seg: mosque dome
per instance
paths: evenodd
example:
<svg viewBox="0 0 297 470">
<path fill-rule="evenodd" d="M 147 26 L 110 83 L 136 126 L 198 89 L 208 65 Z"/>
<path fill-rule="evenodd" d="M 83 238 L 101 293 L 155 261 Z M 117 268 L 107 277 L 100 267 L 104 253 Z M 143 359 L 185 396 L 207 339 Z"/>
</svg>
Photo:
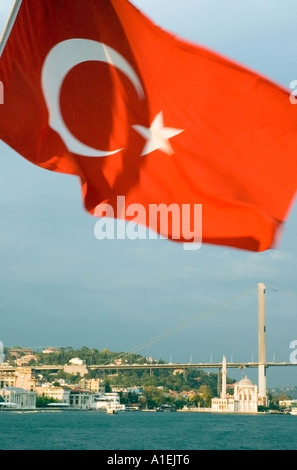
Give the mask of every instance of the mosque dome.
<svg viewBox="0 0 297 470">
<path fill-rule="evenodd" d="M 246 375 L 246 377 L 238 382 L 238 385 L 243 386 L 254 386 L 253 382 L 249 379 L 247 377 Z"/>
</svg>

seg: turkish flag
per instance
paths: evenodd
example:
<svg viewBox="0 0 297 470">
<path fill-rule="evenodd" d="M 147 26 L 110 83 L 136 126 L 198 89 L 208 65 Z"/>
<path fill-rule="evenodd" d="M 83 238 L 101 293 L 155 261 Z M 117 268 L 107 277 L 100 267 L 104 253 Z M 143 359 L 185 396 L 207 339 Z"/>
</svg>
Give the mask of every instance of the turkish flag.
<svg viewBox="0 0 297 470">
<path fill-rule="evenodd" d="M 48 170 L 76 175 L 80 178 L 85 208 L 94 216 L 103 215 L 104 207 L 113 207 L 115 217 L 133 220 L 142 223 L 170 239 L 180 241 L 196 241 L 193 225 L 185 228 L 181 218 L 172 213 L 172 223 L 163 224 L 157 216 L 149 218 L 150 208 L 163 204 L 167 208 L 188 208 L 189 213 L 202 204 L 203 217 L 202 242 L 262 252 L 274 246 L 279 230 L 286 218 L 297 188 L 297 107 L 290 103 L 289 92 L 259 75 L 212 52 L 179 39 L 156 26 L 126 0 L 23 0 L 19 13 L 0 61 L 0 78 L 4 85 L 5 102 L 0 108 L 0 138 L 29 161 Z M 119 210 L 118 197 L 124 198 L 129 211 Z"/>
</svg>

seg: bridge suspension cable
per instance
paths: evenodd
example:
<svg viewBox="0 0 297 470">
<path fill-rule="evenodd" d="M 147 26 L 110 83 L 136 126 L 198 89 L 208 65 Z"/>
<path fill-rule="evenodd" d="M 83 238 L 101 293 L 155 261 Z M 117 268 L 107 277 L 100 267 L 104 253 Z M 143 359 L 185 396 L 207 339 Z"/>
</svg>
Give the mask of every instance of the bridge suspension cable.
<svg viewBox="0 0 297 470">
<path fill-rule="evenodd" d="M 136 346 L 123 354 L 116 357 L 115 360 L 122 359 L 130 354 L 138 352 L 143 349 L 155 343 L 160 341 L 173 334 L 176 333 L 194 323 L 207 317 L 221 309 L 222 309 L 241 299 L 252 291 L 256 288 L 253 286 L 230 298 L 222 302 L 216 306 L 206 310 L 195 316 L 170 329 L 169 329 L 139 345 Z"/>
<path fill-rule="evenodd" d="M 279 292 L 292 296 L 297 297 L 297 293 L 295 292 L 290 291 L 282 289 L 267 285 L 264 286 L 267 288 L 273 290 L 277 292 Z"/>
</svg>

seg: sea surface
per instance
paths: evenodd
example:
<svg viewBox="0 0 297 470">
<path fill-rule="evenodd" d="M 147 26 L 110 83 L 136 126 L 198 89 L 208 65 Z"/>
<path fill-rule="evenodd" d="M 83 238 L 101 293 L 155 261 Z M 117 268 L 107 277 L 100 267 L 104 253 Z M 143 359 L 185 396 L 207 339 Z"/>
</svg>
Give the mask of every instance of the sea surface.
<svg viewBox="0 0 297 470">
<path fill-rule="evenodd" d="M 146 412 L 121 412 L 115 415 L 108 415 L 104 412 L 88 411 L 46 411 L 39 410 L 30 412 L 18 411 L 0 411 L 0 450 L 157 450 L 297 450 L 297 416 L 289 415 L 251 415 L 169 412 L 160 413 Z"/>
</svg>

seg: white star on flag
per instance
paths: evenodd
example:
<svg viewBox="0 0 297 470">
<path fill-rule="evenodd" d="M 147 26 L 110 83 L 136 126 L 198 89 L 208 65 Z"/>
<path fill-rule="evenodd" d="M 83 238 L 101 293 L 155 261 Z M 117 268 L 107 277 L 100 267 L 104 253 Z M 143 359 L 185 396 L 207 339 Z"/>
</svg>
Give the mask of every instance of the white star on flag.
<svg viewBox="0 0 297 470">
<path fill-rule="evenodd" d="M 146 144 L 141 155 L 142 156 L 146 155 L 156 150 L 160 150 L 169 155 L 172 155 L 174 152 L 168 140 L 184 131 L 185 130 L 164 127 L 163 113 L 161 112 L 157 114 L 149 128 L 139 125 L 133 125 L 132 127 L 147 140 Z"/>
</svg>

